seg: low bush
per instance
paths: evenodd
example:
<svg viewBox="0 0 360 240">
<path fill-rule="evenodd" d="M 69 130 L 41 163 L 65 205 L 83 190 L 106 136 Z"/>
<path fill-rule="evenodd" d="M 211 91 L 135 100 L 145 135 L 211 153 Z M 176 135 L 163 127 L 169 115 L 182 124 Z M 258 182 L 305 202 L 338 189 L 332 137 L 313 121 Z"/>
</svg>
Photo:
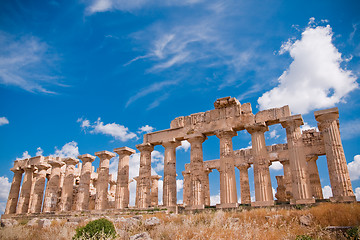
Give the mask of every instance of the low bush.
<svg viewBox="0 0 360 240">
<path fill-rule="evenodd" d="M 95 240 L 107 238 L 115 238 L 116 236 L 116 231 L 114 226 L 112 222 L 104 218 L 102 218 L 90 222 L 85 226 L 84 227 L 80 227 L 76 229 L 76 233 L 73 239 L 93 239 Z"/>
</svg>

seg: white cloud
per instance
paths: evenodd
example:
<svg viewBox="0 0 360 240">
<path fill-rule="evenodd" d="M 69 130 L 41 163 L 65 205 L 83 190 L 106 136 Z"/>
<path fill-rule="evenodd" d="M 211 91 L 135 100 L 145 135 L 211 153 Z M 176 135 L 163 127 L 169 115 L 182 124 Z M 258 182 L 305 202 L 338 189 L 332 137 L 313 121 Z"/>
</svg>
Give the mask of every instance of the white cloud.
<svg viewBox="0 0 360 240">
<path fill-rule="evenodd" d="M 177 188 L 177 192 L 180 192 L 183 188 L 183 180 L 181 179 L 177 179 L 176 182 Z"/>
<path fill-rule="evenodd" d="M 356 155 L 355 157 L 354 155 L 354 161 L 348 163 L 348 168 L 351 181 L 359 180 L 360 178 L 360 155 Z"/>
<path fill-rule="evenodd" d="M 177 150 L 185 150 L 183 151 L 187 152 L 191 145 L 187 140 L 183 140 L 182 142 L 181 140 L 181 145 L 177 147 Z"/>
<path fill-rule="evenodd" d="M 153 175 L 157 175 L 159 171 L 163 171 L 164 167 L 164 155 L 160 152 L 156 150 L 153 150 L 151 154 L 151 162 L 156 166 L 152 168 L 152 173 Z"/>
<path fill-rule="evenodd" d="M 7 118 L 5 117 L 0 117 L 0 126 L 4 125 L 9 124 L 9 122 Z"/>
<path fill-rule="evenodd" d="M 137 135 L 134 133 L 130 132 L 128 128 L 122 125 L 114 123 L 109 123 L 104 125 L 100 118 L 92 124 L 91 124 L 89 120 L 80 118 L 76 121 L 81 123 L 81 126 L 83 130 L 90 129 L 90 133 L 94 134 L 98 134 L 98 133 L 112 136 L 112 137 L 123 142 L 127 141 L 131 139 L 137 139 Z"/>
<path fill-rule="evenodd" d="M 315 127 L 311 126 L 306 122 L 304 122 L 304 125 L 301 125 L 300 128 L 302 132 L 306 130 L 315 129 L 318 131 L 318 129 L 315 125 Z"/>
<path fill-rule="evenodd" d="M 23 152 L 23 153 L 21 158 L 16 158 L 16 160 L 27 159 L 27 158 L 31 158 L 31 155 L 29 155 L 28 151 L 27 151 Z"/>
<path fill-rule="evenodd" d="M 269 133 L 270 138 L 276 139 L 281 135 L 278 135 L 276 130 L 275 129 L 270 132 Z"/>
<path fill-rule="evenodd" d="M 322 190 L 324 199 L 328 199 L 333 196 L 332 194 L 332 190 L 330 186 L 327 185 L 323 187 Z"/>
<path fill-rule="evenodd" d="M 270 169 L 276 171 L 283 169 L 283 165 L 278 161 L 275 161 L 274 163 L 273 161 L 269 168 Z"/>
<path fill-rule="evenodd" d="M 11 183 L 7 177 L 1 176 L 0 179 L 0 214 L 2 214 L 5 210 L 6 204 L 8 197 L 11 185 Z"/>
<path fill-rule="evenodd" d="M 155 128 L 151 126 L 147 125 L 140 127 L 138 132 L 141 133 L 143 132 L 148 133 L 153 132 Z"/>
<path fill-rule="evenodd" d="M 50 156 L 52 156 L 64 158 L 70 157 L 77 158 L 78 155 L 79 157 L 79 152 L 77 144 L 77 142 L 73 141 L 70 142 L 65 144 L 60 150 L 55 147 L 55 153 Z"/>
<path fill-rule="evenodd" d="M 220 192 L 219 194 L 211 196 L 210 197 L 210 205 L 213 206 L 217 204 L 220 204 Z"/>
<path fill-rule="evenodd" d="M 354 194 L 355 194 L 357 201 L 360 201 L 360 187 L 357 187 L 355 190 Z"/>
<path fill-rule="evenodd" d="M 314 109 L 325 108 L 331 107 L 340 102 L 344 102 L 347 94 L 358 87 L 355 76 L 352 72 L 341 67 L 343 60 L 337 48 L 333 45 L 332 40 L 333 33 L 331 28 L 328 24 L 326 27 L 320 26 L 316 27 L 308 26 L 302 34 L 302 38 L 293 43 L 289 41 L 282 45 L 280 53 L 289 52 L 293 60 L 288 70 L 284 71 L 278 80 L 280 85 L 263 94 L 258 100 L 259 105 L 261 110 L 285 105 L 289 105 L 293 113 L 300 113 L 305 114 Z"/>
<path fill-rule="evenodd" d="M 37 148 L 36 156 L 42 156 L 43 154 L 43 149 L 40 147 Z"/>
</svg>

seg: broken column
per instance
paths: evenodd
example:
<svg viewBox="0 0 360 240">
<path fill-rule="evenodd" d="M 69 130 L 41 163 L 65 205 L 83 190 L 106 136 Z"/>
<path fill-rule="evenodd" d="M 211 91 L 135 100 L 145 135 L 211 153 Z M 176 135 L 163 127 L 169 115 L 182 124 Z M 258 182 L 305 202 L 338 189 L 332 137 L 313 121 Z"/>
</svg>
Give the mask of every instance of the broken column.
<svg viewBox="0 0 360 240">
<path fill-rule="evenodd" d="M 292 181 L 290 165 L 289 160 L 285 159 L 283 159 L 279 162 L 283 165 L 284 176 L 283 179 L 285 187 L 285 191 L 286 199 L 289 202 L 292 197 Z"/>
<path fill-rule="evenodd" d="M 95 159 L 96 157 L 89 154 L 84 154 L 77 157 L 82 161 L 82 163 L 81 174 L 77 196 L 76 205 L 75 209 L 78 211 L 88 210 L 90 193 L 90 185 L 92 169 L 92 163 Z"/>
<path fill-rule="evenodd" d="M 185 167 L 185 171 L 182 172 L 183 178 L 184 178 L 183 187 L 183 205 L 185 206 L 189 206 L 191 202 L 190 201 L 190 187 L 191 179 L 190 172 L 186 170 L 186 165 Z"/>
<path fill-rule="evenodd" d="M 151 206 L 151 153 L 155 147 L 151 144 L 147 143 L 146 144 L 142 144 L 136 145 L 136 147 L 140 152 L 140 164 L 139 175 L 137 181 L 137 196 L 138 198 L 137 203 L 138 203 L 137 207 L 140 208 L 147 208 Z"/>
<path fill-rule="evenodd" d="M 232 130 L 224 130 L 216 133 L 216 135 L 220 140 L 220 183 L 220 204 L 216 207 L 227 208 L 236 207 L 238 206 L 237 199 L 237 194 L 235 172 L 235 162 L 232 143 L 232 137 L 237 136 L 236 132 Z"/>
<path fill-rule="evenodd" d="M 286 129 L 287 141 L 288 145 L 289 159 L 291 171 L 292 181 L 292 194 L 293 198 L 291 201 L 292 204 L 308 204 L 313 203 L 316 201 L 312 198 L 312 194 L 307 170 L 307 166 L 302 137 L 300 126 L 304 124 L 301 115 L 293 115 L 295 116 L 290 116 L 280 119 L 281 125 Z"/>
<path fill-rule="evenodd" d="M 151 178 L 151 206 L 153 207 L 157 207 L 158 205 L 158 182 L 161 177 L 162 176 L 156 175 L 152 175 Z"/>
<path fill-rule="evenodd" d="M 250 166 L 250 164 L 244 164 L 237 166 L 239 170 L 240 176 L 240 182 L 241 200 L 241 204 L 251 204 L 250 186 L 249 183 L 248 173 L 248 169 Z"/>
<path fill-rule="evenodd" d="M 205 183 L 205 206 L 210 206 L 210 191 L 209 174 L 213 171 L 210 169 L 206 169 L 205 172 L 206 175 L 205 180 L 206 180 Z"/>
<path fill-rule="evenodd" d="M 35 178 L 34 177 L 35 182 L 33 192 L 30 208 L 28 212 L 31 213 L 40 213 L 41 211 L 45 186 L 47 169 L 48 169 L 52 166 L 46 163 L 40 163 L 36 165 L 38 171 Z"/>
<path fill-rule="evenodd" d="M 99 167 L 97 173 L 98 171 L 98 178 L 96 184 L 96 195 L 95 206 L 95 210 L 103 210 L 107 208 L 108 207 L 108 203 L 107 199 L 108 195 L 109 177 L 109 169 L 110 159 L 116 156 L 115 153 L 114 153 L 107 151 L 99 151 L 101 152 L 97 152 L 94 154 L 100 158 L 100 160 Z"/>
<path fill-rule="evenodd" d="M 309 178 L 310 183 L 312 192 L 312 196 L 316 199 L 323 199 L 323 195 L 322 190 L 320 179 L 317 165 L 316 161 L 317 161 L 318 157 L 317 155 L 313 155 L 307 158 L 307 163 Z"/>
<path fill-rule="evenodd" d="M 66 165 L 65 175 L 62 189 L 61 198 L 59 206 L 59 211 L 70 211 L 73 202 L 73 198 L 74 180 L 75 165 L 78 164 L 79 160 L 71 157 L 69 157 L 64 160 L 64 161 Z"/>
<path fill-rule="evenodd" d="M 115 209 L 123 209 L 128 207 L 129 205 L 129 163 L 130 155 L 134 154 L 136 151 L 130 148 L 126 147 L 122 147 L 120 148 L 114 149 L 114 153 L 115 151 L 119 156 L 119 157 L 117 180 L 115 198 Z"/>
<path fill-rule="evenodd" d="M 36 169 L 33 165 L 29 165 L 25 167 L 25 173 L 21 190 L 19 201 L 17 208 L 16 213 L 19 214 L 27 213 L 28 211 L 30 200 L 31 194 L 31 190 L 33 178 L 33 174 Z"/>
<path fill-rule="evenodd" d="M 315 118 L 317 120 L 319 129 L 321 132 L 324 140 L 326 156 L 327 156 L 328 169 L 333 196 L 330 200 L 337 202 L 351 202 L 356 201 L 352 188 L 348 170 L 345 156 L 342 144 L 340 134 L 338 123 L 339 115 L 338 108 L 332 108 L 330 109 L 322 110 L 314 112 Z"/>
<path fill-rule="evenodd" d="M 286 189 L 284 181 L 284 176 L 276 176 L 277 183 L 277 187 L 275 197 L 277 198 L 277 202 L 280 203 L 286 202 L 287 201 L 286 194 Z"/>
<path fill-rule="evenodd" d="M 20 189 L 22 177 L 24 170 L 19 167 L 15 167 L 10 169 L 14 174 L 10 190 L 6 207 L 4 214 L 12 214 L 16 213 L 16 209 L 17 207 Z"/>
<path fill-rule="evenodd" d="M 177 200 L 176 177 L 176 147 L 180 146 L 182 144 L 179 142 L 174 140 L 172 141 L 162 143 L 163 147 L 165 148 L 164 157 L 164 169 L 163 192 L 163 205 L 166 206 L 176 206 L 177 204 Z"/>
<path fill-rule="evenodd" d="M 269 167 L 270 162 L 269 157 L 266 146 L 264 132 L 268 131 L 268 128 L 265 123 L 257 123 L 255 124 L 246 126 L 246 130 L 251 134 L 252 142 L 252 151 L 253 157 L 254 175 L 255 197 L 255 202 L 251 203 L 252 206 L 270 206 L 274 204 L 271 181 Z"/>
<path fill-rule="evenodd" d="M 65 164 L 63 161 L 59 161 L 59 159 L 55 160 L 49 160 L 48 162 L 51 166 L 51 172 L 48 183 L 46 188 L 44 201 L 43 208 L 43 212 L 51 212 L 56 210 L 58 200 L 59 196 L 60 179 L 61 171 L 62 171 L 61 167 Z"/>
</svg>

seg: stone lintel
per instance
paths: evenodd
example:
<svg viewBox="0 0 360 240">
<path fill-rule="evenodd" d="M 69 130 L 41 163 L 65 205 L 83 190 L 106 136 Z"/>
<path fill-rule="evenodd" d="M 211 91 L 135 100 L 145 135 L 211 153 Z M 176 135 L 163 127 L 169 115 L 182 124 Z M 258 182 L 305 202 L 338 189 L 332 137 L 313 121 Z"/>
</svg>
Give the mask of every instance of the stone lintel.
<svg viewBox="0 0 360 240">
<path fill-rule="evenodd" d="M 236 98 L 228 96 L 229 97 L 225 97 L 217 99 L 214 103 L 214 108 L 217 109 L 227 107 L 233 105 L 241 105 L 239 101 Z"/>
<path fill-rule="evenodd" d="M 337 107 L 333 108 L 323 110 L 315 111 L 314 113 L 315 119 L 319 122 L 326 120 L 335 120 L 339 118 L 339 111 Z"/>
<path fill-rule="evenodd" d="M 136 145 L 136 148 L 141 152 L 145 151 L 149 151 L 150 152 L 154 150 L 154 145 L 153 145 L 149 143 L 142 143 L 144 144 L 140 144 Z"/>
<path fill-rule="evenodd" d="M 301 114 L 297 114 L 299 115 L 294 115 L 286 117 L 280 119 L 280 124 L 281 122 L 282 127 L 286 128 L 290 126 L 294 126 L 299 127 L 299 126 L 304 124 L 303 118 L 302 118 Z"/>
<path fill-rule="evenodd" d="M 136 153 L 136 150 L 132 149 L 128 147 L 122 147 L 118 148 L 115 148 L 113 151 L 119 155 L 129 155 L 129 156 Z"/>
<path fill-rule="evenodd" d="M 288 105 L 285 105 L 285 106 L 278 108 L 274 108 L 261 111 L 255 114 L 255 123 L 264 122 L 268 125 L 271 125 L 279 123 L 279 119 L 285 117 L 290 116 L 291 114 L 290 109 Z"/>
<path fill-rule="evenodd" d="M 71 157 L 69 157 L 65 159 L 64 158 L 64 162 L 68 165 L 75 165 L 80 162 L 79 161 L 79 160 L 75 158 Z"/>
<path fill-rule="evenodd" d="M 246 124 L 245 129 L 251 134 L 255 132 L 265 132 L 269 130 L 269 129 L 265 122 L 261 122 L 253 124 L 249 125 L 247 125 Z"/>
<path fill-rule="evenodd" d="M 99 157 L 100 158 L 112 158 L 116 156 L 116 154 L 112 152 L 104 150 L 104 151 L 95 152 L 95 155 Z"/>
</svg>

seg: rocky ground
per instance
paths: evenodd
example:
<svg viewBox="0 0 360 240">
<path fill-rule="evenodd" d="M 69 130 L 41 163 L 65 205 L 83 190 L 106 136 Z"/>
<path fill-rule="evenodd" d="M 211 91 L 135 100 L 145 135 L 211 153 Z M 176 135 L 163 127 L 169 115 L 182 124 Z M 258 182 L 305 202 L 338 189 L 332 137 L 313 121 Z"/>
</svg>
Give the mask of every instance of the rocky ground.
<svg viewBox="0 0 360 240">
<path fill-rule="evenodd" d="M 108 219 L 114 223 L 118 234 L 117 239 L 241 239 L 310 239 L 352 239 L 346 233 L 349 229 L 360 226 L 360 204 L 338 204 L 324 203 L 317 206 L 311 207 L 295 206 L 291 209 L 279 208 L 262 208 L 246 210 L 231 211 L 207 210 L 199 213 L 175 214 L 158 213 L 138 215 L 132 215 Z M 0 239 L 70 239 L 74 236 L 76 228 L 94 219 L 86 219 L 79 217 L 73 217 L 68 219 L 59 219 L 49 220 L 45 219 L 21 220 L 17 221 L 7 220 L 2 221 L 3 226 L 0 230 Z"/>
</svg>

